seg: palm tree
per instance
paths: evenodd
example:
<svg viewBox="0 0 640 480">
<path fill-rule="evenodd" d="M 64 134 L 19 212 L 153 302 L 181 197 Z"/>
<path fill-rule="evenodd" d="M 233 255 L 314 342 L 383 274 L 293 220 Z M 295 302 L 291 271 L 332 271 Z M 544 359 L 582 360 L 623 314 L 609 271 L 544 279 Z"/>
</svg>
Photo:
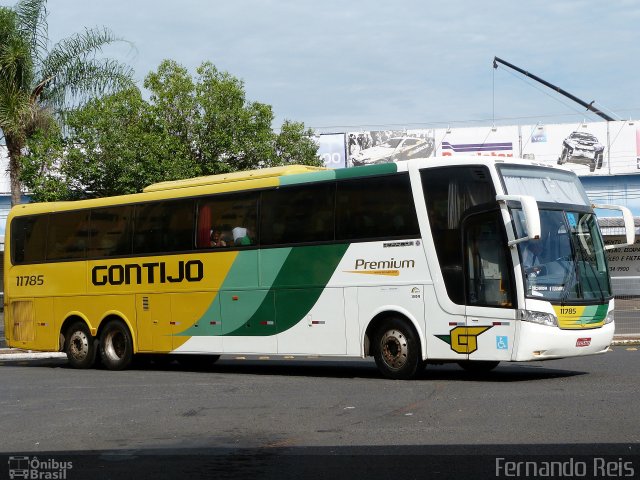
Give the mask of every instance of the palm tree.
<svg viewBox="0 0 640 480">
<path fill-rule="evenodd" d="M 97 95 L 132 85 L 132 70 L 117 61 L 97 58 L 103 47 L 122 40 L 105 28 L 86 29 L 62 40 L 50 48 L 48 38 L 46 0 L 21 0 L 12 8 L 0 7 L 0 128 L 8 150 L 12 205 L 19 203 L 21 195 L 20 179 L 21 159 L 29 140 L 37 131 L 57 122 L 63 125 L 65 109 L 76 106 Z"/>
</svg>

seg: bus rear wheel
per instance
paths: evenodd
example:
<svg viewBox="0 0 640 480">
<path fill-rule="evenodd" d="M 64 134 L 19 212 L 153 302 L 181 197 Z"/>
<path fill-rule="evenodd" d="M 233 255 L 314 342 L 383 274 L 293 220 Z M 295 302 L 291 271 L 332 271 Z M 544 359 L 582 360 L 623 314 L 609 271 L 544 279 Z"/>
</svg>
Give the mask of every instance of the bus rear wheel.
<svg viewBox="0 0 640 480">
<path fill-rule="evenodd" d="M 122 322 L 118 320 L 111 320 L 104 328 L 100 337 L 100 353 L 102 362 L 105 367 L 110 370 L 121 370 L 125 369 L 131 364 L 133 357 L 133 344 L 131 335 L 127 326 Z"/>
<path fill-rule="evenodd" d="M 77 321 L 70 326 L 65 337 L 65 346 L 64 350 L 67 356 L 69 363 L 72 367 L 85 369 L 93 366 L 96 358 L 96 345 L 95 338 L 91 336 L 89 329 L 85 323 L 81 321 Z"/>
<path fill-rule="evenodd" d="M 390 318 L 384 322 L 378 330 L 374 340 L 374 357 L 378 368 L 383 376 L 392 379 L 412 379 L 422 368 L 422 362 L 420 352 L 420 344 L 413 328 L 404 321 L 398 318 Z"/>
</svg>

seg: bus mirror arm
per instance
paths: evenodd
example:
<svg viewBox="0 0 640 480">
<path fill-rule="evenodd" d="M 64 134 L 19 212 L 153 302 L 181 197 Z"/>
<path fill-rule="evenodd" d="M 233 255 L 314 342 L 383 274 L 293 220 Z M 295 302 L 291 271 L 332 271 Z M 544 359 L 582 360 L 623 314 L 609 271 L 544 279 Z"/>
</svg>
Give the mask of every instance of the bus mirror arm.
<svg viewBox="0 0 640 480">
<path fill-rule="evenodd" d="M 631 245 L 635 244 L 635 226 L 633 214 L 631 212 L 628 208 L 622 206 L 605 204 L 592 204 L 592 208 L 597 209 L 601 209 L 616 210 L 621 212 L 623 218 L 626 237 L 626 244 L 605 245 L 605 250 L 609 250 Z"/>
<path fill-rule="evenodd" d="M 524 216 L 525 225 L 528 236 L 523 237 L 509 241 L 507 245 L 511 247 L 522 242 L 534 239 L 539 239 L 541 235 L 540 216 L 536 201 L 534 197 L 526 195 L 497 195 L 496 200 L 501 203 L 512 201 L 520 203 Z"/>
</svg>

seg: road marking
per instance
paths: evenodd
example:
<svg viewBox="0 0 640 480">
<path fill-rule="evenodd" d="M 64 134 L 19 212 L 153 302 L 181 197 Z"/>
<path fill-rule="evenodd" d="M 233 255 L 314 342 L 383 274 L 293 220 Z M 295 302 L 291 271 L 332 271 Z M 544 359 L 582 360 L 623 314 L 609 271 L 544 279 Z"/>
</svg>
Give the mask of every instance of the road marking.
<svg viewBox="0 0 640 480">
<path fill-rule="evenodd" d="M 634 347 L 630 347 L 625 350 L 629 351 L 637 351 L 638 349 Z"/>
</svg>

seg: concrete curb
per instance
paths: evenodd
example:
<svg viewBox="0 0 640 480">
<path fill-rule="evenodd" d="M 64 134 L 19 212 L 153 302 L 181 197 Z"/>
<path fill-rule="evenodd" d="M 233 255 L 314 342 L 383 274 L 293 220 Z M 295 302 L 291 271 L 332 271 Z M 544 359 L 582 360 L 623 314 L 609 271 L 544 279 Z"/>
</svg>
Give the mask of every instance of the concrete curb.
<svg viewBox="0 0 640 480">
<path fill-rule="evenodd" d="M 623 346 L 636 345 L 640 345 L 640 339 L 636 338 L 631 338 L 633 339 L 618 339 L 613 341 L 611 345 L 614 346 Z"/>
<path fill-rule="evenodd" d="M 23 360 L 50 359 L 56 358 L 57 359 L 66 359 L 66 354 L 62 352 L 40 352 L 28 351 L 11 348 L 0 348 L 0 362 L 4 361 Z"/>
</svg>

